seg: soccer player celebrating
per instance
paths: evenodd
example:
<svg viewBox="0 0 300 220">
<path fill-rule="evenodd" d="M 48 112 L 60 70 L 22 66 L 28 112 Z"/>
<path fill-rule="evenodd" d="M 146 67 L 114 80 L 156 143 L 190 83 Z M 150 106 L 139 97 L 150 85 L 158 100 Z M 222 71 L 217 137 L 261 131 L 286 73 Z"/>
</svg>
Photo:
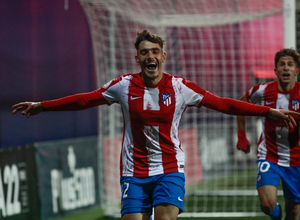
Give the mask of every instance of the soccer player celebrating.
<svg viewBox="0 0 300 220">
<path fill-rule="evenodd" d="M 300 207 L 300 156 L 299 133 L 300 125 L 297 129 L 291 128 L 287 128 L 284 124 L 265 117 L 262 120 L 262 134 L 257 147 L 258 166 L 257 181 L 256 185 L 261 206 L 261 210 L 266 214 L 270 216 L 272 220 L 281 220 L 282 213 L 281 207 L 277 202 L 277 190 L 281 179 L 284 193 L 285 203 L 286 220 L 298 220 Z M 257 103 L 263 106 L 267 106 L 272 108 L 290 110 L 300 112 L 300 83 L 295 81 L 299 71 L 299 59 L 300 55 L 293 49 L 282 49 L 275 54 L 275 66 L 274 71 L 278 80 L 267 83 L 262 83 L 254 86 L 240 98 L 240 100 L 253 103 Z M 237 148 L 247 153 L 250 152 L 250 145 L 245 132 L 246 116 L 237 116 L 238 130 L 238 139 Z"/>
<path fill-rule="evenodd" d="M 137 73 L 124 75 L 107 83 L 100 89 L 87 93 L 73 95 L 54 100 L 39 102 L 25 102 L 14 105 L 13 113 L 20 111 L 28 117 L 44 111 L 58 111 L 79 110 L 105 104 L 109 105 L 116 103 L 121 104 L 124 120 L 124 132 L 121 152 L 120 181 L 122 192 L 122 203 L 121 214 L 123 220 L 149 220 L 154 206 L 154 216 L 156 220 L 166 219 L 171 220 L 177 219 L 178 214 L 182 212 L 185 192 L 184 161 L 185 156 L 178 138 L 178 126 L 183 113 L 187 107 L 192 106 L 200 107 L 204 106 L 227 114 L 238 115 L 260 116 L 275 119 L 292 128 L 297 125 L 291 114 L 300 115 L 292 111 L 284 110 L 279 110 L 265 106 L 261 106 L 232 99 L 215 96 L 192 82 L 181 77 L 162 72 L 162 66 L 166 59 L 166 54 L 163 50 L 164 40 L 149 31 L 145 30 L 138 33 L 135 43 L 136 52 L 135 61 L 140 65 L 141 71 Z"/>
</svg>

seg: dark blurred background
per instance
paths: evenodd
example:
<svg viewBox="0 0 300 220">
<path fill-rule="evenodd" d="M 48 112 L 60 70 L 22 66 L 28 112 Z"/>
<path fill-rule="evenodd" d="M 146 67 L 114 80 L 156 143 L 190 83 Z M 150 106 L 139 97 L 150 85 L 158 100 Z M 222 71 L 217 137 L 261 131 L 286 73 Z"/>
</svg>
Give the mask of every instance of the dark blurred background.
<svg viewBox="0 0 300 220">
<path fill-rule="evenodd" d="M 33 117 L 27 118 L 19 114 L 12 115 L 12 105 L 24 101 L 40 101 L 58 98 L 76 93 L 87 92 L 96 89 L 91 40 L 87 20 L 79 1 L 54 0 L 56 1 L 42 0 L 5 0 L 0 2 L 0 129 L 0 148 L 33 143 L 34 142 L 93 135 L 97 135 L 97 108 L 76 112 L 48 112 Z"/>
</svg>

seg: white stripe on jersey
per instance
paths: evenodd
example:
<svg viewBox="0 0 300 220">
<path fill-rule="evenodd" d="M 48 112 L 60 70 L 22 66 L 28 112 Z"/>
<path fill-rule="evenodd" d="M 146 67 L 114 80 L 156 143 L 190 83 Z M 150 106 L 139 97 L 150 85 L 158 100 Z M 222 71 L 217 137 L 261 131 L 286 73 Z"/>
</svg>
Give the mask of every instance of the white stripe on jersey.
<svg viewBox="0 0 300 220">
<path fill-rule="evenodd" d="M 180 141 L 178 138 L 178 126 L 172 126 L 170 136 L 172 141 L 176 147 L 176 156 L 179 172 L 184 172 L 184 166 L 180 166 L 183 165 L 184 165 L 185 156 L 183 151 L 180 148 Z M 173 118 L 172 124 L 179 125 L 181 118 L 182 115 L 185 110 L 186 106 L 184 105 L 182 105 L 182 103 L 176 100 L 175 102 L 176 104 L 175 110 Z M 181 97 L 180 89 L 177 86 L 175 86 L 180 84 L 182 80 L 177 78 L 172 77 L 172 84 L 174 88 L 175 94 L 175 98 L 178 99 Z M 187 88 L 181 87 L 181 89 L 185 89 Z"/>
<path fill-rule="evenodd" d="M 149 176 L 152 176 L 161 173 L 163 173 L 163 167 L 159 164 L 161 164 L 162 158 L 161 151 L 159 143 L 159 126 L 144 126 L 144 133 L 146 138 L 146 145 L 148 153 L 149 169 Z"/>
<path fill-rule="evenodd" d="M 157 88 L 149 88 L 145 87 L 144 91 L 143 108 L 145 110 L 151 110 L 158 111 L 160 110 L 159 101 L 159 89 Z"/>
<path fill-rule="evenodd" d="M 116 91 L 120 91 L 119 92 L 121 96 L 120 100 L 121 102 L 120 104 L 125 107 L 123 108 L 122 108 L 124 120 L 124 127 L 123 144 L 121 152 L 121 159 L 123 170 L 121 170 L 121 175 L 125 175 L 129 173 L 133 173 L 134 167 L 133 158 L 134 146 L 132 141 L 133 139 L 131 130 L 131 126 L 129 112 L 128 97 L 130 81 L 132 77 L 131 76 L 127 76 L 122 78 L 122 81 L 118 84 L 116 84 L 116 86 L 122 84 L 123 88 L 123 89 L 119 87 Z M 113 85 L 110 89 L 114 90 Z"/>
<path fill-rule="evenodd" d="M 289 135 L 289 131 L 287 127 L 277 126 L 276 127 L 276 135 L 277 137 L 276 142 L 277 140 L 278 154 L 279 158 L 278 159 L 278 165 L 283 165 L 283 166 L 290 163 L 290 149 L 287 147 L 285 146 L 289 146 L 288 135 Z M 288 94 L 284 94 L 278 93 L 277 97 L 276 108 L 277 109 L 289 110 L 289 103 L 290 95 Z"/>
<path fill-rule="evenodd" d="M 265 134 L 263 131 L 261 135 L 262 139 L 262 140 L 257 147 L 257 155 L 259 159 L 266 159 L 267 152 L 266 139 Z M 265 118 L 263 117 L 261 118 L 262 124 L 262 131 L 266 130 L 265 129 Z"/>
<path fill-rule="evenodd" d="M 259 84 L 259 89 L 252 94 L 253 90 L 253 86 L 249 91 L 249 95 L 250 93 L 251 99 L 249 101 L 254 104 L 257 103 L 261 105 L 265 105 L 264 102 L 264 97 L 263 95 L 267 86 L 266 84 L 261 84 L 260 86 Z"/>
<path fill-rule="evenodd" d="M 263 95 L 267 86 L 266 84 L 261 84 L 260 86 L 259 84 L 259 89 L 252 94 L 253 90 L 253 87 L 250 89 L 248 93 L 250 94 L 251 98 L 249 101 L 254 104 L 257 103 L 261 105 L 265 105 L 264 102 L 264 97 Z M 263 131 L 262 134 L 262 140 L 263 140 L 257 147 L 257 154 L 259 159 L 265 159 L 267 154 L 267 150 L 265 133 Z M 262 125 L 262 131 L 266 130 L 265 129 L 265 118 L 263 117 L 261 117 Z"/>
</svg>

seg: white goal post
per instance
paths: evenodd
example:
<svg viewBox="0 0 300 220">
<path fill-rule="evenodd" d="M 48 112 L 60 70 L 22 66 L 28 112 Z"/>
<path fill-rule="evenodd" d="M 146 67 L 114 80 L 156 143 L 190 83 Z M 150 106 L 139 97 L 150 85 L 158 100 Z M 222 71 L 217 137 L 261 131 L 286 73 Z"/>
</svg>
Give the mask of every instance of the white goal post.
<svg viewBox="0 0 300 220">
<path fill-rule="evenodd" d="M 139 68 L 134 59 L 135 52 L 134 43 L 137 32 L 146 29 L 163 37 L 166 41 L 164 49 L 167 55 L 164 71 L 174 75 L 179 75 L 193 81 L 203 88 L 219 96 L 237 99 L 260 80 L 269 80 L 273 78 L 274 58 L 275 52 L 283 47 L 283 0 L 109 0 L 79 0 L 86 13 L 90 28 L 92 37 L 98 88 L 102 86 L 107 82 L 123 74 L 138 72 Z M 184 212 L 179 216 L 252 216 L 261 215 L 255 187 L 256 163 L 256 146 L 259 136 L 259 119 L 255 117 L 248 117 L 247 135 L 252 145 L 251 152 L 248 156 L 236 150 L 237 132 L 236 120 L 234 116 L 224 114 L 204 108 L 188 108 L 181 121 L 180 134 L 182 145 L 186 153 L 186 194 Z M 106 210 L 107 214 L 120 214 L 119 159 L 123 128 L 122 114 L 119 105 L 113 105 L 109 107 L 103 106 L 99 107 L 99 149 L 100 153 L 99 164 L 101 168 L 100 179 L 101 204 Z"/>
</svg>

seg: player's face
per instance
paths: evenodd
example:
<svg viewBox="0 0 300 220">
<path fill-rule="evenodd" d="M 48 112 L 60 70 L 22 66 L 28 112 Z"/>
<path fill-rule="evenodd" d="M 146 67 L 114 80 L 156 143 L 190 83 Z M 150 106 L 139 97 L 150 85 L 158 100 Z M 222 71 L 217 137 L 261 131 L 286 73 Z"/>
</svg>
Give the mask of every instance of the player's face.
<svg viewBox="0 0 300 220">
<path fill-rule="evenodd" d="M 137 63 L 140 65 L 143 78 L 146 84 L 153 85 L 157 84 L 161 79 L 162 77 L 162 63 L 164 63 L 166 56 L 162 49 L 158 43 L 154 43 L 147 41 L 143 41 L 139 44 L 139 48 L 135 57 Z"/>
<path fill-rule="evenodd" d="M 297 74 L 299 73 L 299 69 L 297 66 L 297 65 L 291 56 L 285 56 L 280 58 L 275 69 L 274 70 L 278 80 L 281 84 L 286 85 L 292 85 L 295 83 Z"/>
</svg>

